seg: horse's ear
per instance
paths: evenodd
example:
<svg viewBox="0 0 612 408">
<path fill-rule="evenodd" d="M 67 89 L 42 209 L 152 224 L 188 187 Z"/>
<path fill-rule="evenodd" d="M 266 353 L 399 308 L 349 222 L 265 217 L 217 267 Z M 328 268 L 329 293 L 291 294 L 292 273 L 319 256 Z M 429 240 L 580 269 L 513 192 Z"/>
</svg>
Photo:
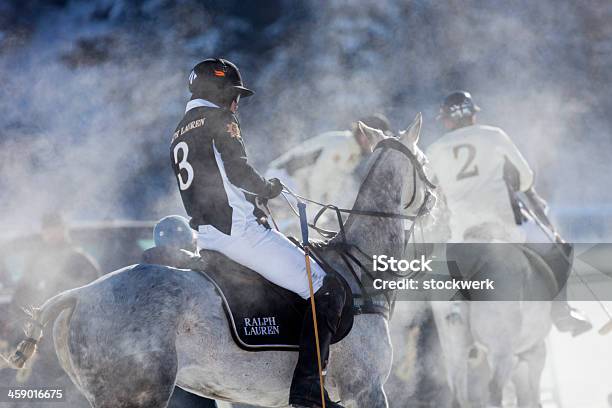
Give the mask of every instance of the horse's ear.
<svg viewBox="0 0 612 408">
<path fill-rule="evenodd" d="M 419 112 L 410 126 L 405 130 L 400 132 L 399 139 L 405 144 L 409 146 L 417 144 L 419 139 L 422 126 L 422 114 Z"/>
<path fill-rule="evenodd" d="M 360 134 L 364 136 L 368 141 L 371 148 L 373 148 L 375 145 L 386 137 L 382 131 L 383 130 L 373 128 L 368 126 L 364 123 L 362 121 L 358 121 L 357 127 Z"/>
</svg>

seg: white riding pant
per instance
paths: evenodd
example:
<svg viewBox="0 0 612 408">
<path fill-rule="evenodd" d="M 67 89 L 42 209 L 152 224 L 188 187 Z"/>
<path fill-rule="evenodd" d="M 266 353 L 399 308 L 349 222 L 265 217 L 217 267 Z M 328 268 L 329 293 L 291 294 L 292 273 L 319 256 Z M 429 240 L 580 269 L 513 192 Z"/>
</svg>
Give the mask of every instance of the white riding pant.
<svg viewBox="0 0 612 408">
<path fill-rule="evenodd" d="M 269 281 L 294 293 L 307 300 L 310 295 L 304 252 L 276 230 L 268 229 L 254 221 L 246 220 L 238 221 L 234 220 L 230 237 L 210 225 L 199 226 L 197 237 L 199 249 L 205 249 L 218 251 L 234 261 L 255 271 Z M 325 272 L 316 262 L 311 261 L 311 269 L 314 292 L 318 290 L 322 285 Z"/>
</svg>

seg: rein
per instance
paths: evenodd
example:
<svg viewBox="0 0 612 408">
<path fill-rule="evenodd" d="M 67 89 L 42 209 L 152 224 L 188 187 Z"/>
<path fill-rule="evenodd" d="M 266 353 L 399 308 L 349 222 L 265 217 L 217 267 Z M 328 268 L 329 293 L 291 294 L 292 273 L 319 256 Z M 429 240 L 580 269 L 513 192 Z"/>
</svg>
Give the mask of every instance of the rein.
<svg viewBox="0 0 612 408">
<path fill-rule="evenodd" d="M 412 221 L 412 226 L 406 231 L 404 251 L 413 234 L 417 223 L 428 211 L 427 207 L 432 194 L 429 189 L 435 189 L 436 185 L 428 179 L 421 164 L 416 156 L 411 150 L 398 140 L 394 138 L 388 138 L 378 143 L 375 149 L 392 150 L 398 151 L 411 161 L 413 172 L 413 192 L 409 201 L 403 208 L 407 209 L 412 205 L 417 195 L 417 187 L 416 182 L 417 176 L 428 187 L 423 202 L 418 209 L 416 215 L 408 215 L 386 212 L 366 210 L 360 210 L 340 208 L 334 205 L 322 203 L 297 194 L 284 185 L 283 197 L 295 215 L 299 217 L 299 213 L 294 207 L 287 195 L 293 196 L 298 202 L 307 202 L 322 207 L 315 216 L 312 223 L 306 224 L 325 238 L 329 239 L 339 234 L 343 237 L 341 242 L 326 246 L 326 248 L 336 251 L 355 280 L 361 291 L 361 295 L 353 295 L 358 299 L 363 301 L 363 305 L 356 305 L 355 314 L 375 313 L 382 314 L 389 319 L 394 304 L 393 291 L 388 289 L 381 292 L 388 307 L 376 303 L 354 268 L 353 263 L 359 269 L 372 281 L 376 278 L 360 260 L 350 251 L 354 249 L 368 260 L 372 258 L 355 245 L 347 243 L 342 214 L 408 220 Z M 329 210 L 335 211 L 339 228 L 338 232 L 326 230 L 316 225 L 322 215 Z M 314 252 L 315 256 L 319 262 L 326 263 L 317 248 Z M 381 154 L 372 166 L 373 170 L 382 158 Z M 406 276 L 391 273 L 395 277 L 405 278 Z"/>
<path fill-rule="evenodd" d="M 322 207 L 315 216 L 312 223 L 308 223 L 308 226 L 325 238 L 329 239 L 340 233 L 345 243 L 344 224 L 342 214 L 352 214 L 362 216 L 398 219 L 409 220 L 413 222 L 408 234 L 407 239 L 411 237 L 417 220 L 426 213 L 428 202 L 432 194 L 428 189 L 422 204 L 419 208 L 416 215 L 409 215 L 369 210 L 360 210 L 340 208 L 335 205 L 322 203 L 297 194 L 287 187 L 283 185 L 284 189 L 283 196 L 289 206 L 294 214 L 299 217 L 299 214 L 287 197 L 285 193 L 293 196 L 296 200 L 313 204 Z M 410 160 L 413 170 L 413 191 L 411 199 L 404 207 L 406 209 L 411 206 L 416 198 L 416 176 L 418 175 L 420 179 L 425 185 L 431 189 L 435 189 L 437 186 L 429 180 L 415 154 L 405 145 L 395 138 L 389 138 L 381 141 L 377 144 L 374 150 L 382 149 L 387 150 L 391 149 L 401 153 Z M 339 227 L 339 232 L 331 231 L 321 228 L 316 225 L 322 215 L 329 210 L 335 211 Z M 372 170 L 377 165 L 381 157 L 380 155 L 372 166 Z"/>
</svg>

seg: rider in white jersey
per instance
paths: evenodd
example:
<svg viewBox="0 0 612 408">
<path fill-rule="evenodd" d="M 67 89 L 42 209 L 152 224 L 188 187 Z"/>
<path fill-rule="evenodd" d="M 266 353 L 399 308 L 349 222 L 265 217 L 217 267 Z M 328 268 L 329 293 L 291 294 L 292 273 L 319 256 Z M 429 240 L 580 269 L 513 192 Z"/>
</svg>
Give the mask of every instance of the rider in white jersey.
<svg viewBox="0 0 612 408">
<path fill-rule="evenodd" d="M 528 163 L 505 132 L 499 128 L 476 124 L 476 113 L 481 109 L 473 103 L 470 93 L 458 90 L 449 95 L 442 104 L 438 117 L 443 123 L 448 132 L 427 148 L 426 153 L 445 198 L 450 214 L 451 242 L 473 241 L 480 242 L 502 241 L 506 242 L 525 243 L 525 234 L 519 226 L 524 220 L 515 197 L 516 192 L 526 193 L 537 207 L 543 212 L 547 204 L 534 191 L 534 175 Z M 558 329 L 571 332 L 576 335 L 590 329 L 591 325 L 585 317 L 566 303 L 564 289 L 553 305 L 552 317 Z M 565 287 L 565 282 L 560 286 Z"/>
<path fill-rule="evenodd" d="M 527 191 L 533 186 L 534 176 L 527 162 L 504 131 L 496 127 L 474 124 L 452 130 L 428 147 L 426 154 L 444 192 L 450 212 L 452 242 L 464 241 L 466 232 L 476 234 L 478 226 L 483 226 L 486 235 L 495 239 L 512 242 L 524 242 L 524 237 L 521 230 L 517 227 L 506 181 L 509 166 L 513 166 L 518 171 L 519 191 Z"/>
<path fill-rule="evenodd" d="M 266 176 L 270 178 L 275 177 L 282 178 L 284 182 L 305 196 L 317 201 L 334 204 L 340 207 L 350 207 L 354 202 L 360 182 L 359 177 L 353 178 L 354 173 L 359 170 L 361 163 L 371 154 L 373 146 L 380 140 L 371 140 L 361 132 L 357 131 L 357 120 L 352 125 L 352 130 L 334 131 L 325 132 L 302 142 L 296 145 L 270 163 Z M 382 113 L 360 118 L 360 121 L 373 128 L 382 130 L 385 134 L 389 135 L 391 130 L 388 119 Z"/>
<path fill-rule="evenodd" d="M 375 129 L 379 129 L 386 135 L 391 135 L 390 121 L 382 114 L 374 114 L 360 119 L 352 124 L 350 130 L 328 131 L 300 142 L 271 162 L 265 176 L 269 178 L 279 178 L 291 189 L 310 199 L 323 203 L 332 204 L 341 208 L 351 208 L 355 201 L 359 187 L 368 170 L 367 164 L 373 148 L 382 138 L 382 134 L 365 134 L 357 129 L 357 123 L 360 121 Z M 280 215 L 278 219 L 282 230 L 294 235 L 299 235 L 300 230 L 299 220 L 289 212 L 285 202 L 270 203 L 274 213 Z M 339 229 L 336 214 L 332 211 L 328 211 L 317 222 L 317 226 L 332 230 Z M 313 210 L 311 216 L 316 215 Z"/>
</svg>

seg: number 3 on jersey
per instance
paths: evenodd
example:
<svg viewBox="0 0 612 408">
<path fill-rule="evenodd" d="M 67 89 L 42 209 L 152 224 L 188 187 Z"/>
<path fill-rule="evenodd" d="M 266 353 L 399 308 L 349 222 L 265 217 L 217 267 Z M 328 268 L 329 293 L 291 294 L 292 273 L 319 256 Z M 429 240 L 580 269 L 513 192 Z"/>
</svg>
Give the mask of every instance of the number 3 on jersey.
<svg viewBox="0 0 612 408">
<path fill-rule="evenodd" d="M 457 181 L 468 178 L 478 176 L 479 173 L 477 165 L 470 166 L 474 160 L 476 156 L 476 148 L 471 144 L 458 144 L 453 149 L 454 158 L 457 159 L 459 158 L 459 152 L 463 150 L 467 150 L 467 159 L 457 175 L 456 178 Z"/>
<path fill-rule="evenodd" d="M 189 188 L 193 181 L 194 177 L 194 171 L 192 166 L 187 160 L 189 152 L 189 148 L 186 142 L 183 141 L 176 144 L 173 150 L 174 161 L 178 168 L 177 176 L 180 190 L 185 190 Z M 183 152 L 180 162 L 179 160 L 179 151 Z M 186 180 L 183 179 L 183 169 L 186 173 Z"/>
</svg>

